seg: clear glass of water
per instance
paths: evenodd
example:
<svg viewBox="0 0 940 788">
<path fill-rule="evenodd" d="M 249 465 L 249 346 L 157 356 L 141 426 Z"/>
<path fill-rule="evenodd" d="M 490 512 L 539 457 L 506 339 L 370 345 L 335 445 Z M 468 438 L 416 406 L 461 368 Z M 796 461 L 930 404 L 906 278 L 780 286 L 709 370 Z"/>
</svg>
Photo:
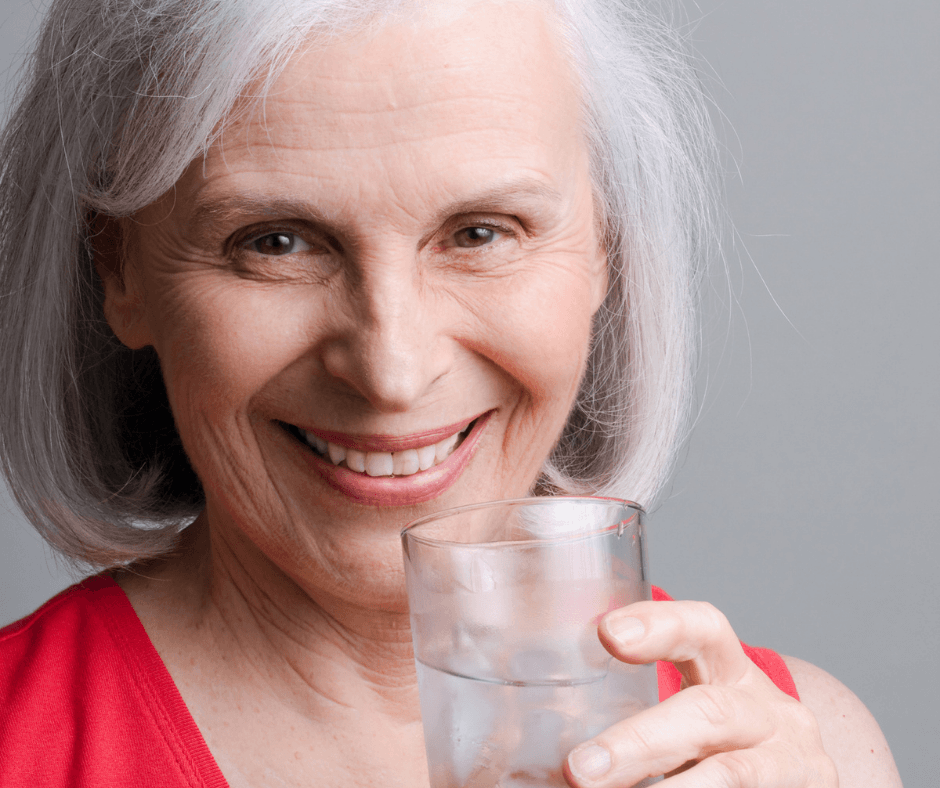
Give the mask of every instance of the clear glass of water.
<svg viewBox="0 0 940 788">
<path fill-rule="evenodd" d="M 566 788 L 561 765 L 571 749 L 617 722 L 657 702 L 658 695 L 655 665 L 630 666 L 613 659 L 600 644 L 596 627 L 604 613 L 650 597 L 642 509 L 634 503 L 615 499 L 584 497 L 541 497 L 481 504 L 444 511 L 411 523 L 401 533 L 431 788 Z"/>
</svg>

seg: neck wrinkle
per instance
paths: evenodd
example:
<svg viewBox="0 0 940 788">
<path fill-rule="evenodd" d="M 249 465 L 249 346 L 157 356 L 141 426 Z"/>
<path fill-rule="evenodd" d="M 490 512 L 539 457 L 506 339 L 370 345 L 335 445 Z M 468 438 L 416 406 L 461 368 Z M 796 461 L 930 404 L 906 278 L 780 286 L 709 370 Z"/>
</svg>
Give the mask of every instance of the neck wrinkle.
<svg viewBox="0 0 940 788">
<path fill-rule="evenodd" d="M 249 549 L 251 564 L 263 564 L 254 570 L 242 557 L 243 552 L 223 538 L 210 534 L 207 525 L 195 536 L 201 547 L 191 552 L 207 555 L 202 567 L 206 619 L 216 619 L 215 636 L 219 648 L 227 652 L 234 645 L 256 680 L 306 716 L 328 709 L 380 714 L 400 724 L 421 723 L 410 624 L 407 614 L 363 608 L 326 595 L 314 597 L 266 558 Z"/>
</svg>

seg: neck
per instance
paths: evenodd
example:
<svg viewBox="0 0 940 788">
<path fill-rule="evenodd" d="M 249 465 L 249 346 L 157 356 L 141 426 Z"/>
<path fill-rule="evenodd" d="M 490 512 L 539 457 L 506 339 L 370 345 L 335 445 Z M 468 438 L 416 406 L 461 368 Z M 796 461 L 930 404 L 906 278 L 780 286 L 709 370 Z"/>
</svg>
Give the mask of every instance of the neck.
<svg viewBox="0 0 940 788">
<path fill-rule="evenodd" d="M 150 590 L 149 618 L 160 622 L 151 636 L 162 656 L 165 650 L 183 655 L 195 651 L 213 653 L 227 675 L 216 678 L 250 691 L 276 695 L 308 721 L 335 724 L 352 710 L 356 715 L 383 718 L 383 724 L 414 726 L 420 719 L 410 626 L 406 612 L 374 609 L 302 586 L 246 542 L 214 534 L 204 513 L 184 532 L 179 549 L 159 566 L 140 567 L 135 581 L 119 580 L 131 597 L 133 589 L 147 583 Z M 158 613 L 173 610 L 172 620 Z"/>
</svg>

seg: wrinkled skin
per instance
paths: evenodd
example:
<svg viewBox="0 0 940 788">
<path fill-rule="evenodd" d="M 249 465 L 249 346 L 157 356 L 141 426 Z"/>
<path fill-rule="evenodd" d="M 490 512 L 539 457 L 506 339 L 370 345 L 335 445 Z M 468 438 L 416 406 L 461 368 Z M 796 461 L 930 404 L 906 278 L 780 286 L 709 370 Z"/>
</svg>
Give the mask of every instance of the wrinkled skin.
<svg viewBox="0 0 940 788">
<path fill-rule="evenodd" d="M 606 293 L 606 259 L 599 243 L 577 87 L 560 52 L 552 22 L 532 5 L 482 5 L 385 27 L 296 57 L 263 104 L 231 124 L 204 161 L 195 161 L 169 194 L 131 219 L 111 225 L 99 240 L 106 313 L 117 336 L 130 347 L 156 347 L 182 440 L 206 491 L 207 506 L 173 557 L 118 575 L 230 785 L 419 785 L 427 783 L 397 531 L 409 519 L 444 507 L 527 494 L 562 427 L 583 371 L 594 313 Z M 815 714 L 778 691 L 746 658 L 728 624 L 714 609 L 692 603 L 656 603 L 613 612 L 602 623 L 599 636 L 613 654 L 626 661 L 674 660 L 691 686 L 676 698 L 614 727 L 597 740 L 612 757 L 609 775 L 592 784 L 577 767 L 580 747 L 564 767 L 571 785 L 628 786 L 644 776 L 683 769 L 665 785 L 835 787 L 837 739 L 823 740 Z M 490 414 L 468 463 L 430 500 L 362 500 L 329 483 L 306 446 L 283 425 L 364 437 L 411 435 L 482 415 Z M 639 619 L 644 636 L 619 645 L 610 626 L 619 616 Z"/>
</svg>

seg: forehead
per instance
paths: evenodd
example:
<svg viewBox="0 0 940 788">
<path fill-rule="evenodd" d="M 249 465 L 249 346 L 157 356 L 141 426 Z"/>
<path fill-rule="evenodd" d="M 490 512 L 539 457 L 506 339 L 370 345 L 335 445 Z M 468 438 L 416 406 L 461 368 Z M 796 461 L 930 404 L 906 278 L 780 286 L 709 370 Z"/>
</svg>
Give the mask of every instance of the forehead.
<svg viewBox="0 0 940 788">
<path fill-rule="evenodd" d="M 300 51 L 287 65 L 262 101 L 255 103 L 226 129 L 221 146 L 227 155 L 249 152 L 254 160 L 272 162 L 298 152 L 317 155 L 339 150 L 347 160 L 358 158 L 373 164 L 384 155 L 421 159 L 422 164 L 446 168 L 458 149 L 469 157 L 481 152 L 492 158 L 554 157 L 553 165 L 570 166 L 583 152 L 579 91 L 561 40 L 557 19 L 540 4 L 521 2 L 485 2 L 474 4 L 445 3 L 431 12 L 416 13 L 326 45 L 317 44 Z"/>
</svg>

